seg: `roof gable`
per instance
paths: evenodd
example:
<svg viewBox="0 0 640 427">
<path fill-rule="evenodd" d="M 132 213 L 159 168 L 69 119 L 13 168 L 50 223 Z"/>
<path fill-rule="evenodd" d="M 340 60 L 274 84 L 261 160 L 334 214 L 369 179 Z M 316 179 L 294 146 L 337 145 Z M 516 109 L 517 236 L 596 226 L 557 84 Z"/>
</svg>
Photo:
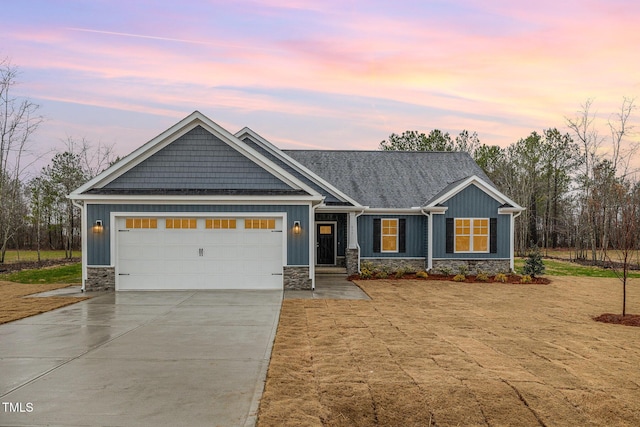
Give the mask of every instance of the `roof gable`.
<svg viewBox="0 0 640 427">
<path fill-rule="evenodd" d="M 115 194 L 119 195 L 144 194 L 185 194 L 206 195 L 213 194 L 236 195 L 280 195 L 284 194 L 320 196 L 318 192 L 247 145 L 200 113 L 196 111 L 113 166 L 72 193 L 71 198 L 82 198 L 81 194 Z"/>
<path fill-rule="evenodd" d="M 500 207 L 503 208 L 515 211 L 520 211 L 524 209 L 501 192 L 488 182 L 475 175 L 463 179 L 448 185 L 434 197 L 426 203 L 426 206 L 431 207 L 437 206 L 445 202 L 468 187 L 473 185 L 503 205 Z"/>
</svg>

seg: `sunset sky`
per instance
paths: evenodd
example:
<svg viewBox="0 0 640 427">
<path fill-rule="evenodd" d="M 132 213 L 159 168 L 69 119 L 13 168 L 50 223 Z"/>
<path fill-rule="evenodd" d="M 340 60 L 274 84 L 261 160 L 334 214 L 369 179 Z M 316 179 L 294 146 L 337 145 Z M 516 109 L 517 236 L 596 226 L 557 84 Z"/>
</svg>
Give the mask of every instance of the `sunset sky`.
<svg viewBox="0 0 640 427">
<path fill-rule="evenodd" d="M 22 0 L 3 3 L 0 30 L 0 54 L 22 70 L 15 93 L 39 103 L 46 120 L 33 139 L 38 150 L 61 146 L 60 141 L 70 137 L 113 145 L 120 156 L 128 153 L 197 109 L 233 133 L 246 125 L 282 148 L 373 149 L 391 133 L 412 129 L 427 132 L 435 128 L 455 134 L 464 129 L 477 132 L 482 143 L 505 146 L 536 131 L 556 127 L 566 132 L 565 117 L 573 117 L 587 98 L 592 98 L 606 136 L 606 119 L 621 106 L 622 98 L 640 95 L 640 4 L 637 0 L 501 1 L 355 1 L 257 0 L 253 1 L 75 0 Z"/>
</svg>

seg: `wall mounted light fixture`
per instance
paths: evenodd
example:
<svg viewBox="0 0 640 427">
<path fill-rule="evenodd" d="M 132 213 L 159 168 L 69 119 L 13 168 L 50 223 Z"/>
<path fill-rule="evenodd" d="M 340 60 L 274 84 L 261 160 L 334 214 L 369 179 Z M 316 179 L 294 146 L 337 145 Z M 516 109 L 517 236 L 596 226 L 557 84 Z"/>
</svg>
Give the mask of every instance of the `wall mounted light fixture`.
<svg viewBox="0 0 640 427">
<path fill-rule="evenodd" d="M 300 221 L 294 221 L 293 230 L 294 234 L 300 234 L 301 232 L 301 228 Z"/>
<path fill-rule="evenodd" d="M 102 233 L 103 231 L 103 221 L 99 219 L 97 220 L 96 220 L 94 225 L 93 228 L 93 232 L 96 233 Z"/>
</svg>

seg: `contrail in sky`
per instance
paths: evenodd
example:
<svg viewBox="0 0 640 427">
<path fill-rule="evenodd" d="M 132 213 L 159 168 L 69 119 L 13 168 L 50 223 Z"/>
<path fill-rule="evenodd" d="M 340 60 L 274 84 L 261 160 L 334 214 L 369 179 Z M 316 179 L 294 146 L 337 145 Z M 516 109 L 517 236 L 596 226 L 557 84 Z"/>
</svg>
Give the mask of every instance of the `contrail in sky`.
<svg viewBox="0 0 640 427">
<path fill-rule="evenodd" d="M 148 39 L 168 41 L 184 43 L 193 44 L 197 44 L 209 45 L 213 44 L 209 42 L 189 40 L 155 36 L 136 34 L 116 32 L 90 29 L 68 27 L 67 30 L 93 33 L 111 35 L 126 37 L 131 37 Z"/>
</svg>

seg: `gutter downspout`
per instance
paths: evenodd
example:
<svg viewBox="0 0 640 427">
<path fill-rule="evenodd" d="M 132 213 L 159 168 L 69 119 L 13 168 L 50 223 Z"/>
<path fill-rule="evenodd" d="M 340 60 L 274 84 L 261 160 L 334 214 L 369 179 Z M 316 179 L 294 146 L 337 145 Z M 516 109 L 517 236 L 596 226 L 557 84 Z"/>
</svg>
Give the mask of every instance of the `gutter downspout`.
<svg viewBox="0 0 640 427">
<path fill-rule="evenodd" d="M 515 231 L 515 218 L 516 218 L 521 215 L 522 211 L 520 211 L 515 214 L 515 216 L 512 212 L 511 217 L 511 223 L 510 250 L 510 269 L 512 272 L 515 271 L 514 261 Z"/>
<path fill-rule="evenodd" d="M 427 266 L 426 270 L 431 271 L 433 267 L 432 264 L 432 254 L 433 250 L 432 239 L 432 234 L 433 223 L 432 225 L 433 218 L 431 213 L 425 212 L 425 208 L 421 208 L 420 210 L 423 215 L 427 216 L 428 220 L 427 231 Z"/>
<path fill-rule="evenodd" d="M 81 210 L 81 243 L 82 257 L 81 255 L 82 280 L 81 291 L 85 293 L 85 285 L 87 278 L 87 236 L 87 231 L 86 227 L 87 221 L 87 212 L 83 204 L 81 204 L 72 199 L 72 204 Z"/>
<path fill-rule="evenodd" d="M 364 208 L 360 213 L 356 213 L 355 217 L 356 237 L 356 247 L 358 251 L 358 274 L 362 273 L 360 267 L 361 263 L 361 249 L 359 244 L 359 240 L 357 234 L 357 221 L 359 216 L 363 215 L 366 210 L 366 208 Z"/>
</svg>

